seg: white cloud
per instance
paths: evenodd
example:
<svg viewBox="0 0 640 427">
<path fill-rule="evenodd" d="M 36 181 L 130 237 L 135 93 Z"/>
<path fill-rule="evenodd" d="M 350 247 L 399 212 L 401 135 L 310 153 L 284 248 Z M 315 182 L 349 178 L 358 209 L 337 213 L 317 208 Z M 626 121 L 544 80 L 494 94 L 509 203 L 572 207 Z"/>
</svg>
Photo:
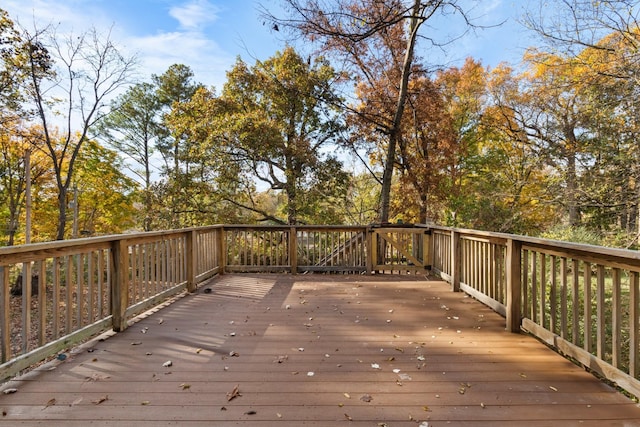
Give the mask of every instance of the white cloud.
<svg viewBox="0 0 640 427">
<path fill-rule="evenodd" d="M 178 21 L 181 27 L 189 30 L 200 29 L 204 26 L 217 20 L 219 9 L 208 1 L 206 0 L 193 0 L 181 6 L 175 6 L 170 9 L 169 14 Z"/>
<path fill-rule="evenodd" d="M 225 72 L 233 62 L 235 58 L 225 52 L 212 40 L 197 32 L 177 32 L 167 32 L 149 36 L 128 39 L 129 47 L 144 54 L 140 56 L 142 68 L 146 75 L 155 74 L 161 74 L 172 64 L 179 63 L 187 65 L 194 71 L 196 80 L 220 89 L 225 80 Z"/>
</svg>

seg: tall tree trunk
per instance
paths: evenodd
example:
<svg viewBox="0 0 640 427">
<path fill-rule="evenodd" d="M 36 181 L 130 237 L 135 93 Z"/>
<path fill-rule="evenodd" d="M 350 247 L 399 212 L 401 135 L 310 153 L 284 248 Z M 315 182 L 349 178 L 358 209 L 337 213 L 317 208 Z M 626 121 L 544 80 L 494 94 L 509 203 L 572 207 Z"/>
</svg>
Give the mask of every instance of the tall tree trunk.
<svg viewBox="0 0 640 427">
<path fill-rule="evenodd" d="M 402 70 L 401 79 L 395 113 L 390 131 L 382 182 L 381 195 L 381 205 L 380 222 L 385 223 L 389 221 L 391 187 L 395 162 L 395 152 L 401 127 L 401 123 L 404 112 L 408 84 L 412 67 L 416 40 L 419 27 L 422 22 L 420 15 L 421 7 L 421 0 L 415 0 L 412 10 L 412 15 L 410 19 L 409 30 Z"/>
<path fill-rule="evenodd" d="M 58 185 L 58 207 L 59 211 L 58 220 L 56 240 L 64 240 L 65 235 L 66 221 L 67 197 L 67 187 L 63 185 Z"/>
</svg>

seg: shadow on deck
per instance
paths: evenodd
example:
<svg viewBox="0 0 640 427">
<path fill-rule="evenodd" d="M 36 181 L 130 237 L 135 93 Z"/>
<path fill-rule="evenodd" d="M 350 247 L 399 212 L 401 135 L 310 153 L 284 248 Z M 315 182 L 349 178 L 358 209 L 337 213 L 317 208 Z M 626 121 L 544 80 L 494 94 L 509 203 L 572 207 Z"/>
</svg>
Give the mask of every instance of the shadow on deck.
<svg viewBox="0 0 640 427">
<path fill-rule="evenodd" d="M 505 332 L 505 319 L 463 293 L 451 293 L 447 283 L 410 276 L 224 275 L 151 315 L 146 316 L 122 333 L 107 335 L 73 351 L 65 360 L 46 365 L 5 385 L 16 393 L 0 395 L 1 425 L 94 426 L 208 426 L 217 425 L 269 426 L 331 425 L 402 426 L 572 426 L 640 426 L 640 406 L 529 336 Z"/>
</svg>

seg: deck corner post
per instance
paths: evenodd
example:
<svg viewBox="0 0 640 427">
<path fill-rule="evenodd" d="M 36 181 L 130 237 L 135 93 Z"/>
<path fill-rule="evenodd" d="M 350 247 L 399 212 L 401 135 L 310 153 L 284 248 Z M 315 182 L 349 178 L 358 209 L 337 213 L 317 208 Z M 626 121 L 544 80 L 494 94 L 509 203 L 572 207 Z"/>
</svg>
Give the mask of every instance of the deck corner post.
<svg viewBox="0 0 640 427">
<path fill-rule="evenodd" d="M 451 232 L 451 288 L 453 292 L 460 292 L 460 286 L 461 266 L 462 262 L 461 257 L 460 232 L 453 230 Z"/>
<path fill-rule="evenodd" d="M 115 332 L 119 332 L 124 331 L 127 327 L 126 314 L 128 294 L 127 284 L 128 256 L 127 245 L 125 241 L 121 239 L 112 241 L 110 262 L 111 268 L 110 296 L 111 302 L 112 327 Z"/>
<path fill-rule="evenodd" d="M 295 226 L 291 226 L 289 232 L 288 247 L 289 245 L 289 255 L 290 273 L 293 275 L 297 274 L 297 231 Z"/>
<path fill-rule="evenodd" d="M 189 293 L 195 293 L 197 285 L 196 283 L 197 261 L 200 254 L 198 254 L 197 241 L 197 237 L 195 229 L 186 230 L 186 288 Z"/>
<path fill-rule="evenodd" d="M 521 328 L 521 290 L 522 246 L 522 242 L 514 239 L 507 239 L 506 268 L 506 286 L 507 290 L 506 301 L 506 329 L 510 332 L 519 333 Z"/>
</svg>

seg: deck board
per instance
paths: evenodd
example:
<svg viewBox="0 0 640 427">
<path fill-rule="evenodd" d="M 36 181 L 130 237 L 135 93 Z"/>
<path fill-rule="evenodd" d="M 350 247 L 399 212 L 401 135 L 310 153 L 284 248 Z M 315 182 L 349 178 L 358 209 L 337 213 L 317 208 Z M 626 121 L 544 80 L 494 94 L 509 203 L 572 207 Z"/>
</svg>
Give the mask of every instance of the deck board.
<svg viewBox="0 0 640 427">
<path fill-rule="evenodd" d="M 361 425 L 376 426 L 509 426 L 514 424 L 532 426 L 640 426 L 640 406 L 527 335 L 506 333 L 504 319 L 463 293 L 452 293 L 446 283 L 407 276 L 225 275 L 136 323 L 122 333 L 88 344 L 71 353 L 65 361 L 45 365 L 4 386 L 19 389 L 15 394 L 0 395 L 1 425 L 22 426 L 158 426 L 167 425 L 194 426 L 301 426 Z M 226 395 L 237 385 L 241 395 L 228 402 Z M 170 359 L 173 366 L 162 367 Z"/>
</svg>

